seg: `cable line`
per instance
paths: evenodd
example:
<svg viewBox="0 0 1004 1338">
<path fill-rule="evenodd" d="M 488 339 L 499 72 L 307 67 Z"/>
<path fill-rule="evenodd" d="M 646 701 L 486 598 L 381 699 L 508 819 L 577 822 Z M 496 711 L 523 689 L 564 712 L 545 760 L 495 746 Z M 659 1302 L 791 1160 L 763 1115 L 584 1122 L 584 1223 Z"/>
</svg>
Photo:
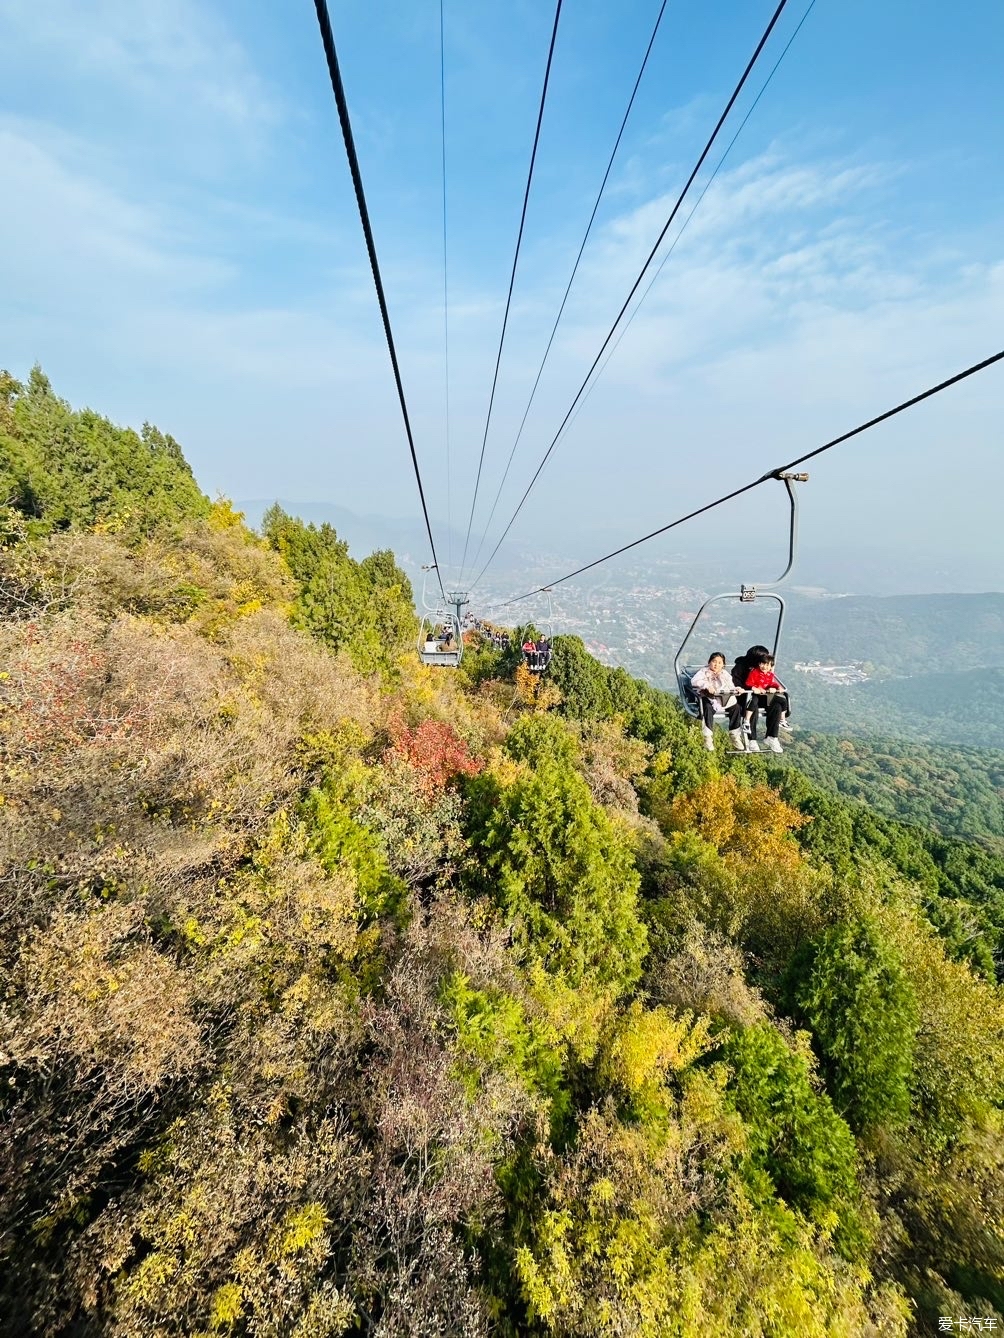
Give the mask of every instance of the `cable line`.
<svg viewBox="0 0 1004 1338">
<path fill-rule="evenodd" d="M 645 543 L 688 521 L 706 513 L 780 475 L 865 432 L 875 426 L 930 398 L 1004 359 L 1004 349 L 910 398 L 816 448 L 786 463 L 769 470 L 758 478 L 695 510 L 567 574 L 550 581 L 546 585 L 512 598 L 505 603 L 510 604 L 538 595 L 558 584 L 564 583 L 605 562 Z"/>
<path fill-rule="evenodd" d="M 446 596 L 440 571 L 432 531 L 390 320 L 360 169 L 352 132 L 345 92 L 338 63 L 333 33 L 326 0 L 315 0 L 315 6 L 348 161 L 378 300 L 423 513 L 431 552 L 444 601 Z"/>
<path fill-rule="evenodd" d="M 449 347 L 448 296 L 447 198 L 446 122 L 444 0 L 440 0 L 439 10 L 440 26 L 440 98 L 442 158 L 441 163 L 442 189 L 443 275 L 444 365 L 446 472 L 447 478 L 447 551 L 448 563 L 452 568 L 452 501 L 451 468 Z"/>
<path fill-rule="evenodd" d="M 648 284 L 644 292 L 620 331 L 567 426 L 571 426 L 591 394 L 652 289 L 733 148 L 815 5 L 816 0 L 810 0 L 808 7 L 790 37 L 725 150 Z"/>
<path fill-rule="evenodd" d="M 621 123 L 563 296 L 525 409 L 501 480 L 472 563 L 476 566 L 494 516 L 531 408 L 562 316 L 602 199 L 615 159 L 669 0 L 662 0 L 648 44 Z"/>
<path fill-rule="evenodd" d="M 556 433 L 540 462 L 528 486 L 487 561 L 471 585 L 475 587 L 493 560 L 527 499 L 563 432 L 627 309 L 630 304 L 704 162 L 786 5 L 788 0 L 780 0 L 744 71 L 702 152 L 688 178 L 626 299 L 614 321 Z"/>
<path fill-rule="evenodd" d="M 462 559 L 460 579 L 462 583 L 483 466 L 487 439 L 499 372 L 501 358 L 527 210 L 539 140 L 562 4 L 562 0 L 557 0 L 528 174 L 503 321 L 478 467 L 474 492 Z"/>
</svg>

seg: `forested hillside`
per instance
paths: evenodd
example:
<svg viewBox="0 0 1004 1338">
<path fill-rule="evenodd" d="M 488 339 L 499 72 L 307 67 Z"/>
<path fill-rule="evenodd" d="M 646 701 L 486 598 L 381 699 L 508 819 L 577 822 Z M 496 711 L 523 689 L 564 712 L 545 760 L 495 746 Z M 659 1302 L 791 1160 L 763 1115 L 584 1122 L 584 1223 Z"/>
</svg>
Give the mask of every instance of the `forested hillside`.
<svg viewBox="0 0 1004 1338">
<path fill-rule="evenodd" d="M 895 738 L 850 738 L 799 731 L 786 745 L 786 754 L 802 772 L 823 788 L 858 800 L 878 813 L 944 835 L 977 838 L 1004 849 L 1004 755 L 998 750 L 982 750 L 923 745 Z"/>
<path fill-rule="evenodd" d="M 997 668 L 963 669 L 895 678 L 886 676 L 862 683 L 834 686 L 821 681 L 814 675 L 786 669 L 784 678 L 799 702 L 799 714 L 813 729 L 861 738 L 894 737 L 919 743 L 997 751 L 1004 747 L 1004 670 Z"/>
<path fill-rule="evenodd" d="M 1004 593 L 942 595 L 856 596 L 817 598 L 791 595 L 787 643 L 790 660 L 867 661 L 879 675 L 911 676 L 920 674 L 1000 667 L 1004 651 Z M 981 572 L 973 571 L 973 588 L 980 589 Z"/>
<path fill-rule="evenodd" d="M 865 802 L 827 792 L 792 763 L 709 754 L 671 696 L 594 661 L 577 638 L 558 637 L 544 681 L 472 633 L 460 671 L 424 670 L 412 652 L 411 591 L 389 552 L 356 563 L 329 527 L 311 528 L 275 509 L 257 537 L 227 503 L 202 498 L 170 438 L 135 435 L 66 408 L 37 373 L 26 387 L 6 377 L 0 402 L 0 881 L 0 1316 L 15 1335 L 282 1335 L 743 1336 L 937 1334 L 941 1315 L 1004 1319 L 1004 863 L 989 845 L 923 832 Z"/>
</svg>

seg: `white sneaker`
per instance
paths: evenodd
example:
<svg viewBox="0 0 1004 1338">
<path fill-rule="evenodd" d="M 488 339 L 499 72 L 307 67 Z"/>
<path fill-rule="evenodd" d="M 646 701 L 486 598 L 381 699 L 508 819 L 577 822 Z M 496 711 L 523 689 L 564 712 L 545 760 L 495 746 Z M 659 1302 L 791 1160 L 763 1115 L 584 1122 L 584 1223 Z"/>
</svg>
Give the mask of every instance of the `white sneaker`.
<svg viewBox="0 0 1004 1338">
<path fill-rule="evenodd" d="M 747 739 L 746 746 L 746 751 L 750 753 L 759 753 L 760 749 L 759 745 L 755 738 L 751 737 Z"/>
<path fill-rule="evenodd" d="M 767 737 L 764 742 L 767 749 L 773 753 L 780 754 L 783 752 L 779 739 L 775 737 Z"/>
<path fill-rule="evenodd" d="M 705 725 L 702 724 L 702 734 L 706 750 L 713 752 L 714 746 L 713 731 Z"/>
<path fill-rule="evenodd" d="M 737 753 L 743 753 L 747 751 L 746 746 L 746 741 L 743 733 L 740 729 L 729 730 L 729 736 L 732 747 L 731 751 Z"/>
<path fill-rule="evenodd" d="M 780 723 L 780 729 L 785 731 L 789 733 L 793 733 L 793 726 L 785 720 Z"/>
</svg>

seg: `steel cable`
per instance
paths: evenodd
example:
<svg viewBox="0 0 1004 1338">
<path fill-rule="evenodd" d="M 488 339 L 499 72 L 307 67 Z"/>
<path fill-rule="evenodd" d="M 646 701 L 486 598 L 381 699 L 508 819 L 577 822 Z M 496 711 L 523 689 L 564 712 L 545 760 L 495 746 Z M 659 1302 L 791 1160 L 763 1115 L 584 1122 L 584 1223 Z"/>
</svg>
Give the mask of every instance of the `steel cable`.
<svg viewBox="0 0 1004 1338">
<path fill-rule="evenodd" d="M 359 164 L 326 0 L 314 0 L 316 11 L 351 175 L 388 347 L 432 556 L 444 601 L 446 596 L 437 556 L 397 355 Z"/>
<path fill-rule="evenodd" d="M 510 471 L 514 456 L 525 427 L 544 369 L 603 196 L 632 109 L 669 0 L 662 1 L 621 123 L 567 284 L 507 462 L 471 565 L 476 566 Z"/>
<path fill-rule="evenodd" d="M 460 579 L 462 583 L 484 461 L 487 438 L 497 385 L 501 359 L 527 211 L 529 197 L 539 141 L 559 21 L 563 0 L 557 0 L 530 162 L 502 327 L 480 454 L 475 486 L 461 564 Z"/>
<path fill-rule="evenodd" d="M 744 71 L 702 152 L 689 176 L 641 270 L 617 315 L 559 427 L 486 563 L 472 583 L 472 587 L 476 586 L 494 559 L 543 470 L 595 371 L 676 216 L 690 188 L 703 165 L 785 7 L 788 0 L 780 0 Z"/>
<path fill-rule="evenodd" d="M 909 409 L 1004 359 L 1004 349 L 838 436 L 820 446 L 766 472 L 758 478 L 691 512 L 562 576 L 549 581 L 546 585 L 507 600 L 506 604 L 515 603 L 542 593 L 546 590 L 572 579 L 588 571 L 742 495 L 853 438 Z"/>
</svg>

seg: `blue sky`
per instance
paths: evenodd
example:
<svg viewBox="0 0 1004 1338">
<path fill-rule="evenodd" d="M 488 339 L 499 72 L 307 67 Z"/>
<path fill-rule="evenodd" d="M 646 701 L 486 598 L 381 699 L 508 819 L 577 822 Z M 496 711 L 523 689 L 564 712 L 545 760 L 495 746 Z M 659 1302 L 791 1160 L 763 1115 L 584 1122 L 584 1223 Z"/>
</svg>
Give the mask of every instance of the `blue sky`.
<svg viewBox="0 0 1004 1338">
<path fill-rule="evenodd" d="M 312 5 L 243 0 L 0 0 L 0 152 L 5 190 L 0 217 L 0 363 L 21 374 L 39 359 L 63 395 L 133 424 L 150 419 L 180 439 L 203 487 L 239 498 L 327 500 L 366 514 L 413 515 L 416 498 Z M 949 6 L 929 0 L 820 0 L 520 518 L 513 538 L 576 536 L 585 554 L 631 539 L 1004 346 L 1004 7 L 994 0 Z M 481 439 L 553 8 L 540 0 L 445 0 L 450 283 L 452 520 L 463 532 Z M 439 110 L 439 5 L 432 0 L 336 1 L 331 9 L 418 445 L 438 527 L 447 518 Z M 774 6 L 760 0 L 671 1 L 503 500 L 514 505 L 570 402 Z M 804 505 L 807 543 L 874 547 L 907 564 L 924 551 L 972 557 L 972 590 L 1004 583 L 999 528 L 1004 371 L 996 369 L 818 462 Z M 565 0 L 485 469 L 484 500 L 493 497 L 656 12 L 656 0 Z M 666 543 L 711 548 L 767 543 L 780 503 L 761 493 Z M 807 5 L 792 0 L 735 116 L 737 123 Z"/>
</svg>

